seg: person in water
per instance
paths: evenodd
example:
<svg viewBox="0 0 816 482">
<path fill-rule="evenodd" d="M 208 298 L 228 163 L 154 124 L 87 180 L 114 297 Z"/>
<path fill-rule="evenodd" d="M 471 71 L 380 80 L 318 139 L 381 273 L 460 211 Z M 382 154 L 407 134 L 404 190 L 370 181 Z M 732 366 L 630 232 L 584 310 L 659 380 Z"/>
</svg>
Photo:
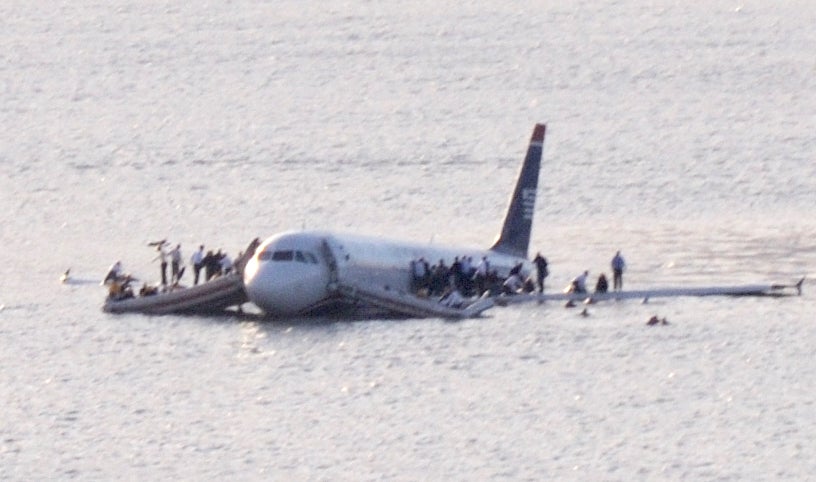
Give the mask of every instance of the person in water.
<svg viewBox="0 0 816 482">
<path fill-rule="evenodd" d="M 666 317 L 661 318 L 663 319 L 658 319 L 657 315 L 653 315 L 646 323 L 646 325 L 650 326 L 654 326 L 659 324 L 662 325 L 668 325 L 669 323 Z"/>
</svg>

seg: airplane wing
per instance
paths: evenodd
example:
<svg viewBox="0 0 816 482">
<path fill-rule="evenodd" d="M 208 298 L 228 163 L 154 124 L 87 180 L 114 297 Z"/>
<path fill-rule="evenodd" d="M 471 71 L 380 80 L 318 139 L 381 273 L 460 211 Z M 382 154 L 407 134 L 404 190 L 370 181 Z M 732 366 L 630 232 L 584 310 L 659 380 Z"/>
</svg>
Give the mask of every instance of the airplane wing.
<svg viewBox="0 0 816 482">
<path fill-rule="evenodd" d="M 797 282 L 790 284 L 760 284 L 698 287 L 669 287 L 600 293 L 550 293 L 540 294 L 536 293 L 501 296 L 495 302 L 500 305 L 514 304 L 535 301 L 541 302 L 548 301 L 558 301 L 591 303 L 609 300 L 639 299 L 646 301 L 652 298 L 724 296 L 739 297 L 753 296 L 758 297 L 772 297 L 795 296 L 801 295 L 804 277 Z"/>
<path fill-rule="evenodd" d="M 494 301 L 489 298 L 481 298 L 471 302 L 460 308 L 446 306 L 431 298 L 422 298 L 407 292 L 384 288 L 347 284 L 340 284 L 337 289 L 339 294 L 353 302 L 362 302 L 375 307 L 404 316 L 416 318 L 423 318 L 436 317 L 450 319 L 458 319 L 473 318 L 479 316 L 488 309 L 494 306 Z"/>
</svg>

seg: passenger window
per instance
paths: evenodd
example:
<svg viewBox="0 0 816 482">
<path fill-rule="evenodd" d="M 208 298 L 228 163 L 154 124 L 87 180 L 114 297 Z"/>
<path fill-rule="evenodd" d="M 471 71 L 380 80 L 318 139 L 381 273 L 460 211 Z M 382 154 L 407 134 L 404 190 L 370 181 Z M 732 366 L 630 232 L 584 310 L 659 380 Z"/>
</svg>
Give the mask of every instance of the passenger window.
<svg viewBox="0 0 816 482">
<path fill-rule="evenodd" d="M 273 253 L 272 259 L 275 261 L 292 261 L 294 255 L 293 251 L 277 251 Z"/>
<path fill-rule="evenodd" d="M 295 256 L 296 261 L 304 263 L 308 262 L 307 261 L 304 255 L 301 251 L 296 251 Z"/>
</svg>

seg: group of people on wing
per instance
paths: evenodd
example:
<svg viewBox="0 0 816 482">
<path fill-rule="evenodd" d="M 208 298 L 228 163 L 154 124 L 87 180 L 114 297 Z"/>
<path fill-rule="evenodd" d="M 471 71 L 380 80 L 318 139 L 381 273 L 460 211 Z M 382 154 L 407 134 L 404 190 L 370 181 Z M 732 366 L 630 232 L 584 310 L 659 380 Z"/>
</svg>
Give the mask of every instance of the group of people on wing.
<svg viewBox="0 0 816 482">
<path fill-rule="evenodd" d="M 503 279 L 491 266 L 487 256 L 482 257 L 479 263 L 474 265 L 472 256 L 456 256 L 449 267 L 443 258 L 432 266 L 423 256 L 410 261 L 410 270 L 412 278 L 411 287 L 412 291 L 422 296 L 439 297 L 443 303 L 453 300 L 458 304 L 463 298 L 488 295 L 493 296 L 501 294 L 509 295 L 521 293 L 544 292 L 545 282 L 550 273 L 547 259 L 538 252 L 532 261 L 535 268 L 535 277 L 524 275 L 522 262 L 516 264 Z M 618 291 L 622 290 L 623 274 L 626 264 L 619 250 L 612 259 L 611 266 L 613 274 L 613 290 Z M 587 293 L 589 271 L 585 271 L 572 280 L 566 292 Z M 609 291 L 609 282 L 605 274 L 601 272 L 595 285 L 595 293 L 605 293 Z"/>
<path fill-rule="evenodd" d="M 464 297 L 505 294 L 528 293 L 533 292 L 537 289 L 542 293 L 544 288 L 544 279 L 549 275 L 546 259 L 539 253 L 534 260 L 537 270 L 537 278 L 526 277 L 523 272 L 523 263 L 519 262 L 511 268 L 506 277 L 501 277 L 485 255 L 476 265 L 471 256 L 456 256 L 449 267 L 443 258 L 432 266 L 423 256 L 410 262 L 410 270 L 412 277 L 411 287 L 413 292 L 424 296 L 441 297 L 442 301 Z"/>
<path fill-rule="evenodd" d="M 480 295 L 486 291 L 491 291 L 502 284 L 495 270 L 491 269 L 489 261 L 484 256 L 476 266 L 471 256 L 456 256 L 449 267 L 444 259 L 440 259 L 437 264 L 432 265 L 423 257 L 410 261 L 410 271 L 412 275 L 412 290 L 416 293 L 423 294 L 427 296 L 443 296 L 451 289 L 455 289 L 465 296 Z"/>
<path fill-rule="evenodd" d="M 613 288 L 616 292 L 622 290 L 623 284 L 623 272 L 626 267 L 625 261 L 620 251 L 617 251 L 610 264 L 613 272 Z M 569 293 L 588 293 L 587 282 L 590 271 L 585 271 L 572 280 L 566 291 Z M 605 293 L 609 291 L 609 284 L 605 274 L 601 273 L 598 278 L 595 287 L 594 293 Z"/>
</svg>

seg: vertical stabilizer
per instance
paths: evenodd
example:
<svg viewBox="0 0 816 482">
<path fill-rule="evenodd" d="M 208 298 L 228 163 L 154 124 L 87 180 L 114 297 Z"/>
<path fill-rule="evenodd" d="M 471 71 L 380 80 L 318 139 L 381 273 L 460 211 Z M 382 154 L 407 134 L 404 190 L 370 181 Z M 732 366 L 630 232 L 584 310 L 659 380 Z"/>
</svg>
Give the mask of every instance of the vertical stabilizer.
<svg viewBox="0 0 816 482">
<path fill-rule="evenodd" d="M 545 131 L 545 124 L 536 124 L 531 138 L 526 157 L 520 172 L 515 189 L 512 195 L 501 232 L 491 250 L 523 258 L 527 257 L 532 225 L 543 146 Z"/>
</svg>

